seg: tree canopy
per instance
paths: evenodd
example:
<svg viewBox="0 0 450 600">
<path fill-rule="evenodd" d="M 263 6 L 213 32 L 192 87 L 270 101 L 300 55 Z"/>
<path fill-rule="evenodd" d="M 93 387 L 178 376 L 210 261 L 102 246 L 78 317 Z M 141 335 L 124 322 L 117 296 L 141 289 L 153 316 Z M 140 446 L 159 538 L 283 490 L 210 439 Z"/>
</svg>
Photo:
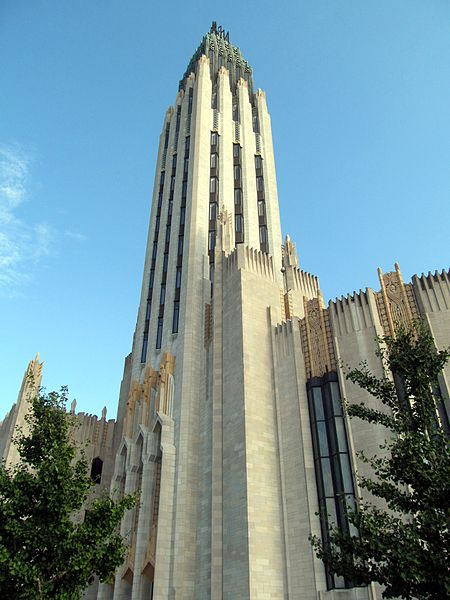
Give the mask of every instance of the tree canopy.
<svg viewBox="0 0 450 600">
<path fill-rule="evenodd" d="M 383 409 L 379 410 L 360 404 L 344 404 L 348 415 L 390 429 L 391 435 L 381 447 L 381 455 L 368 457 L 361 451 L 358 457 L 372 468 L 374 477 L 357 476 L 359 487 L 371 493 L 360 499 L 357 510 L 348 509 L 348 519 L 358 529 L 358 536 L 332 527 L 329 531 L 329 542 L 311 537 L 316 552 L 330 572 L 343 576 L 357 586 L 377 582 L 385 587 L 383 597 L 425 600 L 443 600 L 450 597 L 449 553 L 450 547 L 449 520 L 450 479 L 449 440 L 445 429 L 448 425 L 439 390 L 438 379 L 449 357 L 448 349 L 437 351 L 430 333 L 424 324 L 416 323 L 413 328 L 398 328 L 395 337 L 380 338 L 380 355 L 386 368 L 386 377 L 378 378 L 371 373 L 366 365 L 348 372 L 346 377 L 381 401 Z"/>
<path fill-rule="evenodd" d="M 88 463 L 70 439 L 70 429 L 74 424 L 74 417 L 66 413 L 67 388 L 62 388 L 61 393 L 53 392 L 47 395 L 40 393 L 31 399 L 31 409 L 26 418 L 30 429 L 28 436 L 21 433 L 14 440 L 18 448 L 20 459 L 18 464 L 8 469 L 3 465 L 0 469 L 0 598 L 33 600 L 42 599 L 74 600 L 78 598 L 96 575 L 103 581 L 108 580 L 123 560 L 126 548 L 117 530 L 125 511 L 135 506 L 136 498 L 128 495 L 118 502 L 106 497 L 89 502 L 90 491 L 94 484 L 88 474 Z M 76 518 L 87 507 L 83 522 Z"/>
</svg>

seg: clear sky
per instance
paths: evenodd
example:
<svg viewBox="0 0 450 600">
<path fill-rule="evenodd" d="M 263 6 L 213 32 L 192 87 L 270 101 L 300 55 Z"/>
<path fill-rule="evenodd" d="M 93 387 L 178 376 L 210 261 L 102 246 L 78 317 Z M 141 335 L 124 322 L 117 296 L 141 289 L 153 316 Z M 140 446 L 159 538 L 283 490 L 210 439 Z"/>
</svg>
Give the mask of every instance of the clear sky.
<svg viewBox="0 0 450 600">
<path fill-rule="evenodd" d="M 389 271 L 398 260 L 404 276 L 449 267 L 450 147 L 450 2 L 446 0 L 256 0 L 218 2 L 129 0 L 0 0 L 0 419 L 14 402 L 28 361 L 39 351 L 44 362 L 44 385 L 50 390 L 67 383 L 81 410 L 99 413 L 104 404 L 114 417 L 124 358 L 130 350 L 139 297 L 158 138 L 166 108 L 174 102 L 179 79 L 213 18 L 222 25 L 253 67 L 255 84 L 266 91 L 272 119 L 283 234 L 289 233 L 296 243 L 302 268 L 319 276 L 326 300 L 366 286 L 378 289 L 376 267 Z"/>
</svg>

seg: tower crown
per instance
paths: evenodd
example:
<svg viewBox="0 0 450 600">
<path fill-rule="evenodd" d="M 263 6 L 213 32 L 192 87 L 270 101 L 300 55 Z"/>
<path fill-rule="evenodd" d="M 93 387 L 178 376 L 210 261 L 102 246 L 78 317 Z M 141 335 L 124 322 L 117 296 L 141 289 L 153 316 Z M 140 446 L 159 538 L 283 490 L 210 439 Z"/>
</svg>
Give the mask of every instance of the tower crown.
<svg viewBox="0 0 450 600">
<path fill-rule="evenodd" d="M 210 61 L 210 74 L 213 85 L 215 84 L 219 70 L 224 66 L 229 72 L 231 91 L 235 94 L 236 84 L 241 77 L 247 82 L 251 98 L 253 95 L 253 88 L 252 69 L 248 62 L 244 59 L 239 48 L 230 43 L 229 32 L 224 30 L 222 26 L 218 26 L 214 20 L 209 32 L 205 34 L 199 46 L 192 57 L 184 74 L 179 84 L 179 89 L 185 89 L 186 79 L 192 72 L 196 73 L 198 61 L 202 55 L 206 55 Z"/>
</svg>

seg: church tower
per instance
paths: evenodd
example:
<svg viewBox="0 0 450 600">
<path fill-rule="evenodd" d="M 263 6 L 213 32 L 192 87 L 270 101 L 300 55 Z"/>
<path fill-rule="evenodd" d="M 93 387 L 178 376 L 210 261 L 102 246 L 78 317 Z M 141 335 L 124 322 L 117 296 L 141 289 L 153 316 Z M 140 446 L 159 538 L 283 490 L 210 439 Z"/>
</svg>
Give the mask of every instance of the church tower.
<svg viewBox="0 0 450 600">
<path fill-rule="evenodd" d="M 440 332 L 449 332 L 450 275 L 444 272 L 405 284 L 397 264 L 393 273 L 379 273 L 381 292 L 368 289 L 325 305 L 317 277 L 300 269 L 296 247 L 287 235 L 282 245 L 270 117 L 264 91 L 254 89 L 252 69 L 221 27 L 214 23 L 190 61 L 180 81 L 174 105 L 167 109 L 160 136 L 141 295 L 132 350 L 126 360 L 112 445 L 115 462 L 106 468 L 111 475 L 111 494 L 117 497 L 139 490 L 141 506 L 127 513 L 120 528 L 128 543 L 128 553 L 112 584 L 95 584 L 85 593 L 88 599 L 115 600 L 375 600 L 382 597 L 375 585 L 354 589 L 351 582 L 329 574 L 315 556 L 308 538 L 311 533 L 326 539 L 329 522 L 349 530 L 345 507 L 360 495 L 354 475 L 358 449 L 376 453 L 385 436 L 365 424 L 354 427 L 342 413 L 341 398 L 375 407 L 373 397 L 346 382 L 341 362 L 357 365 L 364 358 L 375 375 L 384 376 L 382 361 L 375 356 L 376 336 L 391 333 L 396 322 L 409 323 L 420 314 L 426 318 L 441 345 Z"/>
</svg>

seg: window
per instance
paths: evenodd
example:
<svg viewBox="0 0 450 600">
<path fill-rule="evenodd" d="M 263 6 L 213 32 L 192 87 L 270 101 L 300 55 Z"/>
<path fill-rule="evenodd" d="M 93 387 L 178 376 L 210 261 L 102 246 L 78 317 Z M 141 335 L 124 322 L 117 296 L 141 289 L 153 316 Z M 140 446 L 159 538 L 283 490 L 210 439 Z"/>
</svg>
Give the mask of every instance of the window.
<svg viewBox="0 0 450 600">
<path fill-rule="evenodd" d="M 181 107 L 182 106 L 178 105 L 177 110 L 176 127 L 176 132 L 179 132 L 181 115 Z"/>
<path fill-rule="evenodd" d="M 176 278 L 175 287 L 176 289 L 180 289 L 181 287 L 181 281 L 182 269 L 181 267 L 177 267 L 176 272 Z"/>
<path fill-rule="evenodd" d="M 210 251 L 214 250 L 215 246 L 215 231 L 209 231 L 208 238 L 208 250 Z"/>
<path fill-rule="evenodd" d="M 91 473 L 91 477 L 92 481 L 98 484 L 101 482 L 101 478 L 103 466 L 103 461 L 101 458 L 97 457 L 95 458 L 94 458 L 92 462 Z"/>
<path fill-rule="evenodd" d="M 175 186 L 175 176 L 172 176 L 171 179 L 170 187 L 170 191 L 173 191 Z"/>
<path fill-rule="evenodd" d="M 156 343 L 156 349 L 160 349 L 161 347 L 162 340 L 163 322 L 163 317 L 159 317 L 158 320 L 157 330 Z"/>
<path fill-rule="evenodd" d="M 187 181 L 183 181 L 182 184 L 182 198 L 186 198 L 187 194 Z"/>
<path fill-rule="evenodd" d="M 236 81 L 240 81 L 239 80 L 241 77 L 241 71 L 240 66 L 236 66 Z"/>
<path fill-rule="evenodd" d="M 241 179 L 241 169 L 240 165 L 235 165 L 234 168 L 234 180 L 236 181 L 240 181 Z"/>
<path fill-rule="evenodd" d="M 170 225 L 167 225 L 166 228 L 165 242 L 166 244 L 169 243 L 170 239 L 170 235 L 171 227 Z"/>
<path fill-rule="evenodd" d="M 147 301 L 146 310 L 145 320 L 148 321 L 150 320 L 151 310 L 151 301 L 150 297 Z"/>
<path fill-rule="evenodd" d="M 172 169 L 176 169 L 177 161 L 177 154 L 174 154 L 172 158 Z"/>
<path fill-rule="evenodd" d="M 190 146 L 190 136 L 187 136 L 185 139 L 185 156 L 187 157 L 189 156 Z"/>
<path fill-rule="evenodd" d="M 187 175 L 189 166 L 189 159 L 187 158 L 184 159 L 184 164 L 183 171 L 185 175 Z"/>
<path fill-rule="evenodd" d="M 152 269 L 150 271 L 149 286 L 150 290 L 151 289 L 153 288 L 154 278 L 155 271 L 156 270 Z"/>
<path fill-rule="evenodd" d="M 178 239 L 178 256 L 180 256 L 183 254 L 183 250 L 184 236 L 182 235 L 180 235 Z"/>
<path fill-rule="evenodd" d="M 265 226 L 260 226 L 259 231 L 260 243 L 263 244 L 267 244 L 268 240 L 267 231 L 267 227 Z"/>
<path fill-rule="evenodd" d="M 166 150 L 167 149 L 169 140 L 170 122 L 166 124 L 165 138 L 165 142 L 164 146 Z"/>
<path fill-rule="evenodd" d="M 160 216 L 157 216 L 156 219 L 155 228 L 155 232 L 157 233 L 159 232 L 160 224 Z"/>
<path fill-rule="evenodd" d="M 160 296 L 160 305 L 162 305 L 165 303 L 165 299 L 166 287 L 163 283 L 163 285 L 161 285 Z"/>
<path fill-rule="evenodd" d="M 158 208 L 161 208 L 162 203 L 163 193 L 161 192 L 159 192 L 158 201 Z"/>
<path fill-rule="evenodd" d="M 176 333 L 178 332 L 179 318 L 179 301 L 175 301 L 174 303 L 173 320 L 172 329 L 172 333 Z"/>
<path fill-rule="evenodd" d="M 212 132 L 211 133 L 211 145 L 217 145 L 218 141 L 218 133 L 214 131 Z"/>
<path fill-rule="evenodd" d="M 327 373 L 324 377 L 311 379 L 307 384 L 314 459 L 316 473 L 322 535 L 323 542 L 327 545 L 329 525 L 339 527 L 345 531 L 349 531 L 349 525 L 346 513 L 346 504 L 354 505 L 355 501 L 354 497 L 353 478 L 349 454 L 347 438 L 343 419 L 339 388 L 336 373 Z M 334 576 L 327 572 L 327 589 L 349 587 L 350 583 L 343 578 Z"/>
<path fill-rule="evenodd" d="M 180 225 L 184 225 L 185 223 L 185 219 L 186 207 L 182 206 L 180 209 Z"/>
<path fill-rule="evenodd" d="M 243 218 L 241 214 L 236 214 L 235 217 L 235 231 L 238 233 L 242 233 L 243 229 Z"/>
<path fill-rule="evenodd" d="M 217 153 L 213 153 L 210 157 L 210 165 L 211 169 L 216 169 L 218 166 L 218 157 Z"/>
<path fill-rule="evenodd" d="M 211 221 L 215 221 L 217 218 L 217 204 L 215 203 L 210 203 L 209 208 L 209 220 Z"/>
<path fill-rule="evenodd" d="M 217 107 L 217 92 L 215 91 L 213 91 L 212 95 L 211 104 L 211 108 L 216 109 Z"/>
<path fill-rule="evenodd" d="M 233 144 L 233 157 L 238 158 L 239 158 L 241 153 L 241 149 L 239 144 Z"/>
<path fill-rule="evenodd" d="M 143 336 L 143 342 L 141 354 L 141 363 L 145 363 L 146 362 L 146 358 L 148 343 L 148 332 L 145 332 Z"/>
<path fill-rule="evenodd" d="M 264 191 L 264 181 L 262 177 L 258 176 L 256 179 L 256 183 L 257 191 L 262 192 Z"/>
<path fill-rule="evenodd" d="M 163 186 L 164 184 L 165 173 L 166 172 L 162 171 L 160 177 L 160 186 Z"/>
<path fill-rule="evenodd" d="M 238 206 L 240 207 L 242 203 L 242 189 L 238 188 L 237 187 L 234 191 L 234 202 L 236 207 Z"/>
<path fill-rule="evenodd" d="M 168 260 L 168 253 L 165 253 L 163 259 L 163 273 L 165 273 L 167 272 Z"/>
<path fill-rule="evenodd" d="M 189 116 L 192 112 L 193 96 L 193 90 L 192 86 L 189 90 L 188 103 L 188 112 Z"/>
<path fill-rule="evenodd" d="M 255 165 L 256 169 L 261 169 L 262 167 L 262 159 L 260 155 L 255 155 Z"/>
<path fill-rule="evenodd" d="M 234 103 L 232 109 L 232 117 L 233 121 L 238 121 L 239 119 L 238 108 L 238 104 L 236 103 Z"/>
<path fill-rule="evenodd" d="M 264 200 L 258 200 L 258 214 L 261 218 L 262 217 L 265 215 L 265 204 Z"/>
<path fill-rule="evenodd" d="M 211 177 L 210 180 L 210 191 L 211 193 L 215 193 L 218 192 L 218 179 L 215 177 Z"/>
<path fill-rule="evenodd" d="M 156 259 L 157 251 L 157 241 L 154 241 L 153 245 L 152 256 L 152 260 L 154 260 Z"/>
</svg>

